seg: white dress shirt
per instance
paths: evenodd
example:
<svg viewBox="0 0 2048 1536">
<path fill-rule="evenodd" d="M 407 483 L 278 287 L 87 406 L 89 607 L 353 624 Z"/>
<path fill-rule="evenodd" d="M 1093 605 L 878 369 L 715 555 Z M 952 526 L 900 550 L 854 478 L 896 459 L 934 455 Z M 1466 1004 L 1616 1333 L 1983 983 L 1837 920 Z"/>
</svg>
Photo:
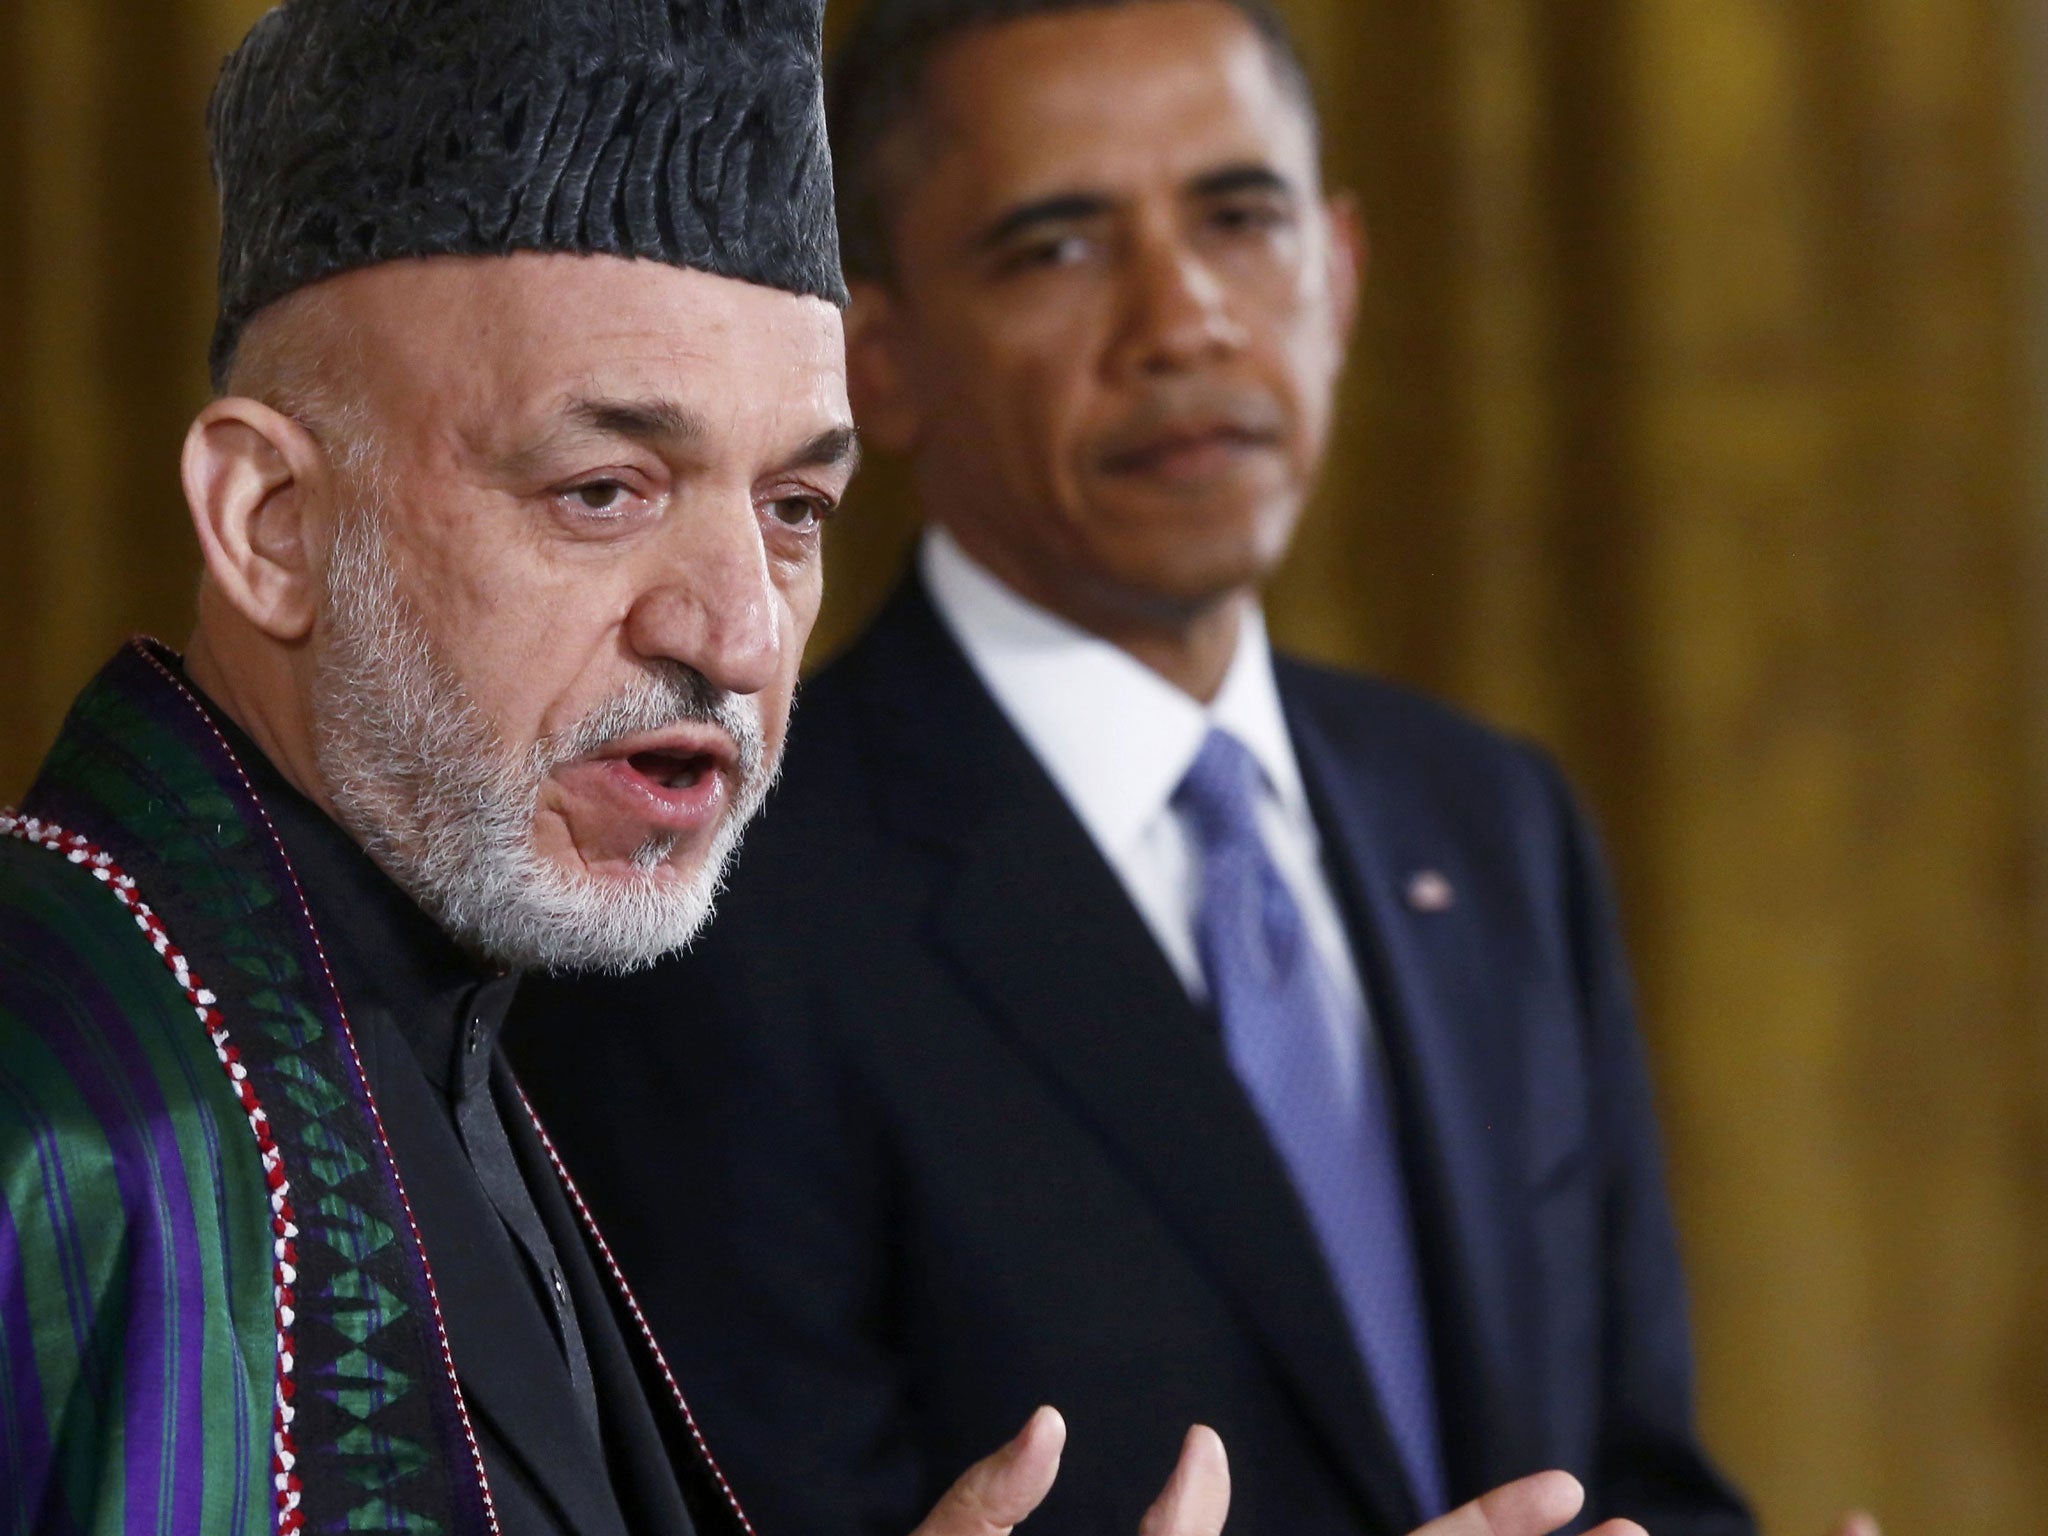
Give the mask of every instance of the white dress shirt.
<svg viewBox="0 0 2048 1536">
<path fill-rule="evenodd" d="M 1263 618 L 1256 608 L 1248 612 L 1230 668 L 1213 703 L 1205 706 L 1120 649 L 1017 595 L 966 554 L 948 532 L 928 529 L 920 551 L 921 572 L 939 613 L 1005 714 L 1027 743 L 1117 876 L 1192 998 L 1202 1002 L 1208 995 L 1194 934 L 1200 887 L 1196 848 L 1170 801 L 1212 727 L 1228 731 L 1249 750 L 1264 774 L 1258 817 L 1266 848 L 1299 907 L 1333 993 L 1332 1022 L 1345 1055 L 1363 1048 L 1367 1014 L 1358 968 L 1321 859 L 1321 846 L 1279 700 Z"/>
</svg>

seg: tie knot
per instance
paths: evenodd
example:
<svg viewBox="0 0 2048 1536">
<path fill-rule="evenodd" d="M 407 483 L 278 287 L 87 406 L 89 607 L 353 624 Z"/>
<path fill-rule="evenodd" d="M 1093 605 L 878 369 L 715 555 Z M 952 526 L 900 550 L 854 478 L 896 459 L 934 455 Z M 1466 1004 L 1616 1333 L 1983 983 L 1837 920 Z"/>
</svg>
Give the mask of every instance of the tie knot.
<svg viewBox="0 0 2048 1536">
<path fill-rule="evenodd" d="M 1262 778 L 1261 769 L 1249 749 L 1229 732 L 1211 728 L 1196 757 L 1173 794 L 1174 806 L 1182 813 L 1199 843 L 1211 850 L 1245 836 L 1257 837 L 1256 806 Z"/>
</svg>

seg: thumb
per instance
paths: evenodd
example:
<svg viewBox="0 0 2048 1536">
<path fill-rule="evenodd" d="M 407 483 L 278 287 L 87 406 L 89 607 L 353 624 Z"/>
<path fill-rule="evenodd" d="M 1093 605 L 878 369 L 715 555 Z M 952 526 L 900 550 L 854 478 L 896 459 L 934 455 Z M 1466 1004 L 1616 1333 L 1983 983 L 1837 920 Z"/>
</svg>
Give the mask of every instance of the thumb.
<svg viewBox="0 0 2048 1536">
<path fill-rule="evenodd" d="M 1881 1530 L 1876 1518 L 1867 1512 L 1853 1511 L 1842 1516 L 1835 1527 L 1834 1536 L 1881 1536 Z"/>
<path fill-rule="evenodd" d="M 1066 1435 L 1065 1422 L 1054 1408 L 1040 1407 L 1013 1441 L 965 1471 L 912 1536 L 1004 1536 L 1036 1509 L 1054 1484 Z"/>
<path fill-rule="evenodd" d="M 1187 1432 L 1179 1462 L 1161 1495 L 1148 1510 L 1141 1523 L 1139 1536 L 1222 1536 L 1231 1493 L 1227 1457 L 1220 1437 L 1208 1426 L 1196 1425 Z"/>
<path fill-rule="evenodd" d="M 1548 1536 L 1573 1519 L 1584 1504 L 1583 1490 L 1575 1478 L 1561 1471 L 1546 1471 L 1506 1484 L 1420 1528 L 1413 1536 Z"/>
</svg>

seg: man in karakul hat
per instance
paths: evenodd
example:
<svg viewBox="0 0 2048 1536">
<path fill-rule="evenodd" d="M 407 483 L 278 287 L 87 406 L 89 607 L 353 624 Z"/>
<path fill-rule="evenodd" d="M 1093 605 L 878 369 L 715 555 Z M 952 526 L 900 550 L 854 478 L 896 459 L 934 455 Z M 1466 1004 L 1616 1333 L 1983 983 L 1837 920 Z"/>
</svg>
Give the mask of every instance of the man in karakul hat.
<svg viewBox="0 0 2048 1536">
<path fill-rule="evenodd" d="M 214 399 L 188 434 L 183 482 L 206 561 L 198 625 L 185 656 L 138 641 L 82 693 L 0 853 L 0 1532 L 686 1532 L 743 1524 L 497 1054 L 496 1033 L 522 968 L 641 963 L 688 940 L 775 766 L 798 655 L 818 600 L 818 525 L 852 471 L 827 162 L 817 117 L 818 0 L 732 5 L 559 0 L 294 0 L 261 20 L 223 70 L 210 121 L 224 220 Z"/>
<path fill-rule="evenodd" d="M 225 68 L 211 120 L 224 223 L 214 399 L 188 434 L 183 483 L 205 559 L 199 622 L 186 655 L 137 641 L 86 687 L 20 812 L 0 815 L 0 1532 L 674 1533 L 747 1528 L 598 1238 L 496 1048 L 521 970 L 637 967 L 688 942 L 777 763 L 801 648 L 819 602 L 819 527 L 852 472 L 829 173 L 818 111 L 818 0 L 294 0 L 262 20 Z M 1045 1409 L 934 1510 L 923 1536 L 992 1536 L 1028 1514 L 1053 1480 L 1064 1427 Z M 1221 1444 L 1198 1429 L 1146 1525 L 1153 1536 L 1214 1534 L 1228 1498 Z M 1570 1518 L 1571 1481 L 1550 1475 L 1449 1516 L 1433 1536 L 1532 1536 Z"/>
</svg>

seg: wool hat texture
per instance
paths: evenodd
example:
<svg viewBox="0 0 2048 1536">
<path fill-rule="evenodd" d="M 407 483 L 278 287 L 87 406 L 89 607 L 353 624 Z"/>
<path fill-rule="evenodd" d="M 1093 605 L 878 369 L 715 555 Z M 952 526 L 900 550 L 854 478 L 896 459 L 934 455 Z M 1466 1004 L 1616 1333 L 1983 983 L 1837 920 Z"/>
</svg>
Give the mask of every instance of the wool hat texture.
<svg viewBox="0 0 2048 1536">
<path fill-rule="evenodd" d="M 210 358 L 216 387 L 223 385 L 243 326 L 260 308 L 304 286 L 359 267 L 415 256 L 564 252 L 644 258 L 844 303 L 821 92 L 823 0 L 288 0 L 261 18 L 223 66 L 207 119 L 222 216 L 218 318 Z"/>
</svg>

